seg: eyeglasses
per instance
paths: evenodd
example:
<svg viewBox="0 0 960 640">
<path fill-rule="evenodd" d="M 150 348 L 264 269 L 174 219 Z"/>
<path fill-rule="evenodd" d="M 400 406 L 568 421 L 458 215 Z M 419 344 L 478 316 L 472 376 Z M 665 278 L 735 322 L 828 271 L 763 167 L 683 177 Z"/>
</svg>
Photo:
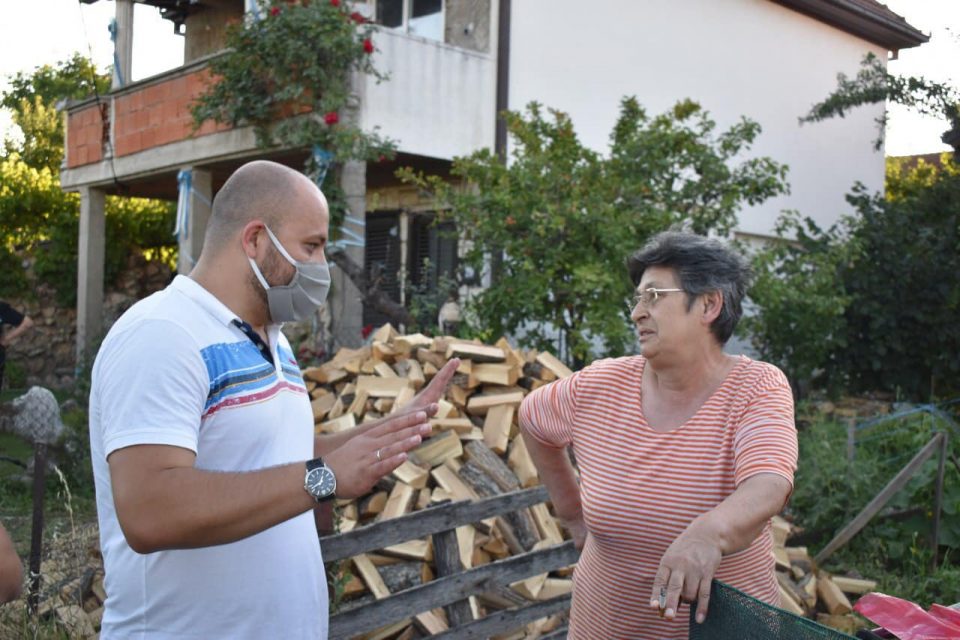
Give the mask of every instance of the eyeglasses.
<svg viewBox="0 0 960 640">
<path fill-rule="evenodd" d="M 658 300 L 661 294 L 673 292 L 682 292 L 685 290 L 678 288 L 653 288 L 652 287 L 644 290 L 634 296 L 631 311 L 639 304 L 646 308 L 651 308 Z"/>
</svg>

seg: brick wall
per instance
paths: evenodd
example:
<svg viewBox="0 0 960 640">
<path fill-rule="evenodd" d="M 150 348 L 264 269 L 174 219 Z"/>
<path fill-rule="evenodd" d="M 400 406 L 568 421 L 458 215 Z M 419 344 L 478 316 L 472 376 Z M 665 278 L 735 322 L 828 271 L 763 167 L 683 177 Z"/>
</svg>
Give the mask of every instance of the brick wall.
<svg viewBox="0 0 960 640">
<path fill-rule="evenodd" d="M 216 124 L 210 121 L 206 122 L 194 133 L 190 107 L 194 99 L 203 92 L 209 83 L 210 73 L 207 68 L 196 71 L 147 86 L 141 90 L 117 96 L 115 100 L 115 152 L 118 157 L 170 143 L 229 129 L 228 125 Z"/>
<path fill-rule="evenodd" d="M 102 159 L 103 120 L 98 105 L 92 105 L 69 114 L 67 126 L 68 131 L 66 157 L 69 168 L 97 162 Z"/>
</svg>

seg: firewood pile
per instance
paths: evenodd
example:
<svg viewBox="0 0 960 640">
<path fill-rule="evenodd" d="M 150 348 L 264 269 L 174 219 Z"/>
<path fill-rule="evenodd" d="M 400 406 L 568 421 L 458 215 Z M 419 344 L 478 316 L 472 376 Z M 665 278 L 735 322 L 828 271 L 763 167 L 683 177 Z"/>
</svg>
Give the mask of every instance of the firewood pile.
<svg viewBox="0 0 960 640">
<path fill-rule="evenodd" d="M 818 623 L 853 635 L 865 626 L 860 617 L 853 613 L 850 597 L 855 598 L 876 589 L 876 582 L 858 577 L 832 575 L 819 569 L 805 546 L 786 546 L 787 541 L 798 529 L 782 517 L 774 516 L 772 526 L 776 567 L 776 575 L 779 585 L 781 600 L 781 608 L 794 614 L 816 620 Z"/>
<path fill-rule="evenodd" d="M 373 333 L 372 345 L 357 349 L 341 349 L 330 362 L 302 371 L 311 396 L 317 433 L 332 433 L 385 416 L 403 407 L 452 357 L 462 361 L 431 423 L 433 431 L 399 468 L 361 499 L 337 502 L 339 532 L 348 532 L 367 523 L 385 521 L 446 501 L 474 500 L 540 484 L 538 474 L 518 434 L 517 411 L 527 392 L 573 372 L 550 353 L 514 350 L 504 338 L 493 346 L 447 337 L 430 338 L 420 334 L 400 335 L 388 324 Z M 430 536 L 351 558 L 343 567 L 340 610 L 347 610 L 433 579 L 435 570 Z M 460 561 L 465 570 L 507 557 L 561 543 L 565 536 L 544 503 L 530 508 L 456 529 Z M 469 600 L 475 619 L 493 611 L 569 593 L 572 588 L 571 569 L 532 577 L 497 592 L 472 595 Z M 411 638 L 447 630 L 448 624 L 442 608 L 416 615 L 410 622 L 363 637 L 390 637 Z M 528 624 L 526 629 L 503 638 L 534 638 L 564 623 L 557 615 Z"/>
</svg>

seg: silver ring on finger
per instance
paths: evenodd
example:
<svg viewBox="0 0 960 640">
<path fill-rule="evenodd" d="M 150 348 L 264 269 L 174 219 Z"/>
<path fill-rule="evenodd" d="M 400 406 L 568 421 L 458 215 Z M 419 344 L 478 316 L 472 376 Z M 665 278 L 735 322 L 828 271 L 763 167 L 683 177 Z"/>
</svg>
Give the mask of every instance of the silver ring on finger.
<svg viewBox="0 0 960 640">
<path fill-rule="evenodd" d="M 376 451 L 376 457 L 378 462 L 380 462 L 382 461 L 381 454 L 381 450 L 379 447 Z"/>
</svg>

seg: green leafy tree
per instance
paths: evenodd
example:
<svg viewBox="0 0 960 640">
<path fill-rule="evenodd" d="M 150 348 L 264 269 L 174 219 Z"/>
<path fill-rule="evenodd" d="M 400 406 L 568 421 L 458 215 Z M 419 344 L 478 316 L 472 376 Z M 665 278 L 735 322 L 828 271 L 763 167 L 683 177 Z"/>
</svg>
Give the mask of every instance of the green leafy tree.
<svg viewBox="0 0 960 640">
<path fill-rule="evenodd" d="M 22 139 L 6 139 L 0 163 L 0 295 L 22 295 L 28 292 L 28 281 L 23 270 L 23 258 L 33 255 L 36 276 L 56 289 L 61 304 L 72 305 L 76 300 L 79 200 L 78 195 L 62 192 L 59 182 L 59 170 L 63 155 L 63 124 L 55 106 L 61 100 L 85 97 L 94 91 L 106 91 L 110 85 L 108 76 L 98 72 L 86 58 L 77 55 L 54 66 L 40 66 L 32 73 L 18 73 L 11 81 L 9 90 L 0 95 L 0 105 L 11 111 L 14 122 L 22 131 Z M 105 277 L 110 281 L 121 273 L 131 252 L 146 251 L 170 264 L 176 261 L 175 241 L 172 235 L 175 209 L 173 203 L 144 199 L 109 196 L 106 201 L 106 242 Z"/>
<path fill-rule="evenodd" d="M 436 176 L 423 176 L 404 169 L 402 178 L 436 194 L 441 220 L 454 220 L 467 246 L 465 264 L 477 274 L 483 271 L 494 253 L 503 259 L 493 285 L 474 296 L 466 309 L 477 330 L 486 340 L 511 333 L 525 346 L 555 350 L 557 333 L 569 361 L 577 366 L 598 353 L 621 355 L 633 340 L 626 304 L 632 289 L 623 263 L 653 233 L 682 224 L 700 233 L 729 231 L 740 207 L 786 192 L 786 167 L 764 158 L 736 162 L 760 133 L 758 124 L 745 120 L 719 135 L 709 115 L 695 102 L 682 101 L 666 113 L 651 118 L 633 98 L 625 98 L 611 137 L 610 153 L 605 158 L 582 145 L 567 114 L 531 104 L 525 113 L 505 113 L 514 151 L 507 165 L 487 149 L 455 160 L 450 174 L 466 187 L 455 186 Z"/>
<path fill-rule="evenodd" d="M 891 193 L 888 198 L 870 194 L 860 185 L 847 197 L 857 212 L 827 231 L 795 216 L 782 221 L 780 230 L 789 240 L 760 253 L 754 263 L 760 275 L 750 295 L 760 312 L 747 323 L 762 357 L 777 363 L 799 380 L 810 380 L 818 373 L 817 385 L 860 392 L 886 390 L 917 401 L 960 393 L 960 329 L 956 321 L 960 307 L 960 173 L 955 162 L 945 159 L 944 169 L 934 172 L 922 166 L 906 171 L 898 164 L 892 164 Z"/>
<path fill-rule="evenodd" d="M 816 122 L 835 117 L 844 117 L 847 112 L 856 107 L 888 101 L 903 105 L 921 114 L 947 118 L 951 128 L 941 138 L 954 146 L 955 150 L 960 151 L 960 92 L 948 85 L 913 76 L 902 77 L 888 73 L 884 63 L 874 54 L 868 53 L 861 62 L 861 68 L 854 78 L 838 73 L 838 86 L 827 98 L 813 106 L 808 114 L 800 119 L 801 122 Z M 879 150 L 883 143 L 883 136 L 886 124 L 886 113 L 877 120 L 879 134 L 875 142 L 875 148 Z"/>
</svg>

